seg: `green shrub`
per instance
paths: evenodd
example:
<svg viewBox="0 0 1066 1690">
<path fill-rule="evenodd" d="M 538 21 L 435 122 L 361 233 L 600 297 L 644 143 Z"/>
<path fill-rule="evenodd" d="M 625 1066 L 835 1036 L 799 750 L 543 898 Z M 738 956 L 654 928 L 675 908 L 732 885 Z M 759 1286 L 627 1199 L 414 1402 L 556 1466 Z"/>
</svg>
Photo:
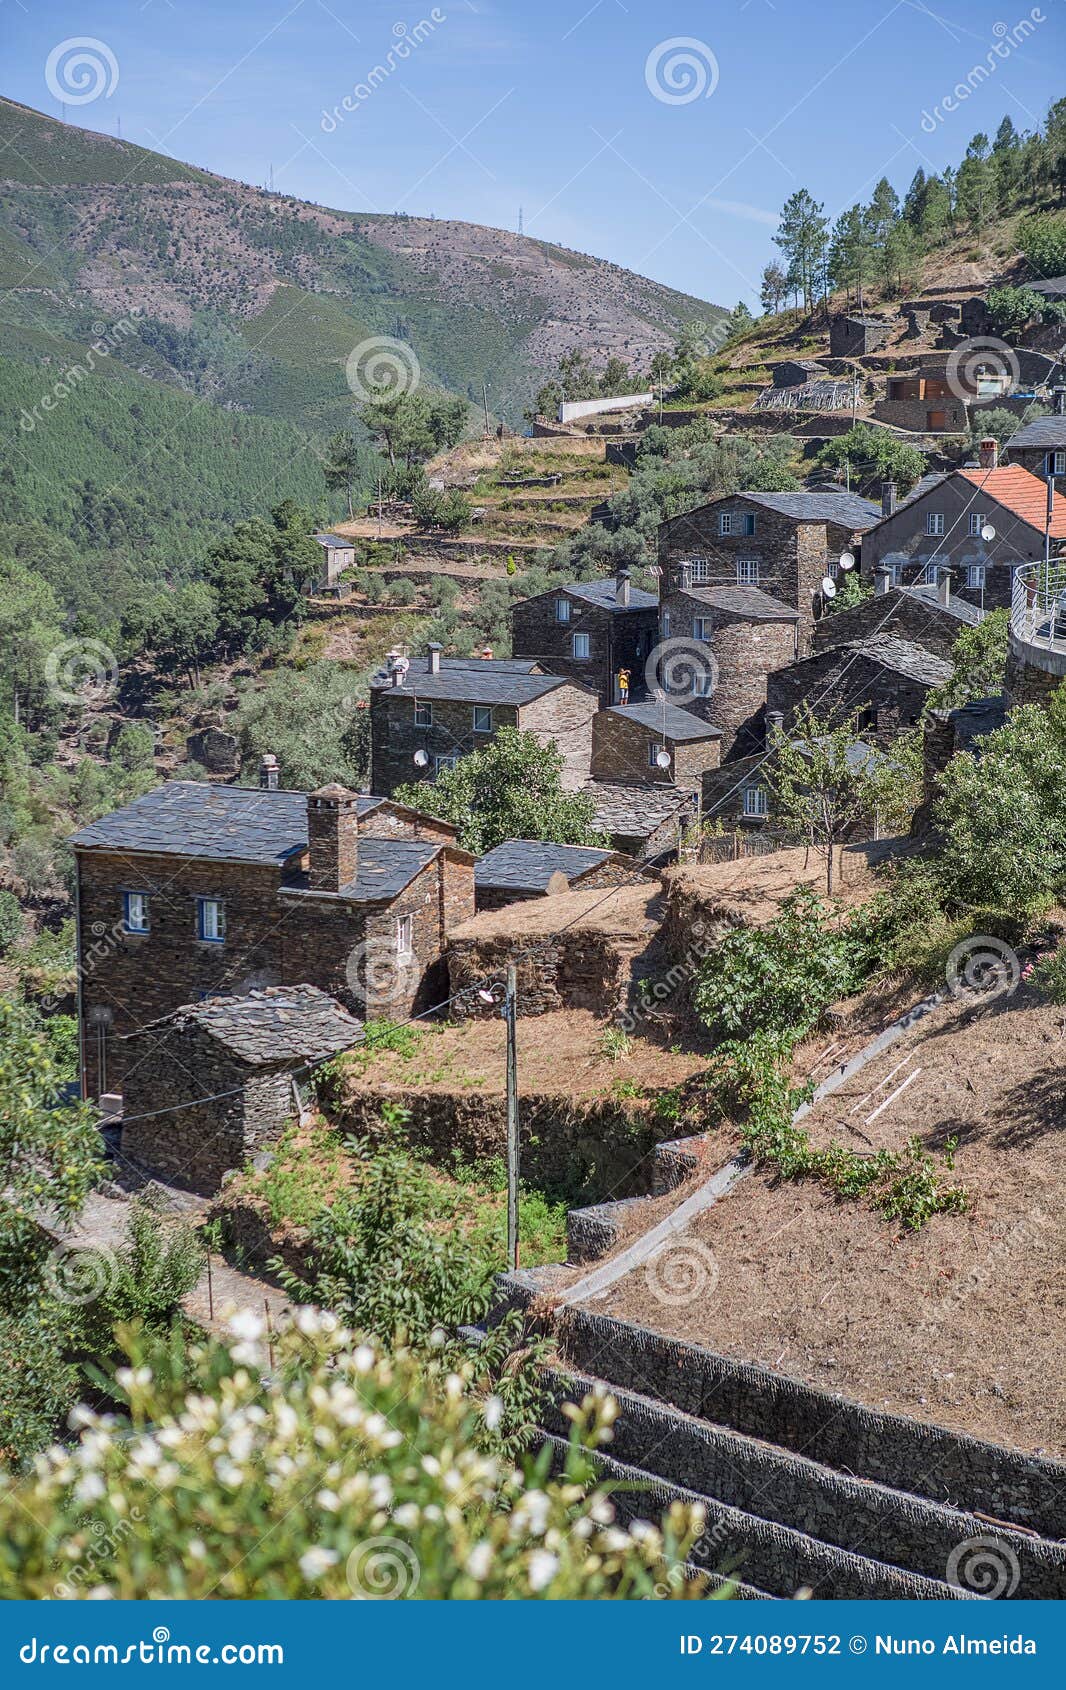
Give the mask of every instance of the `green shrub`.
<svg viewBox="0 0 1066 1690">
<path fill-rule="evenodd" d="M 1054 952 L 1042 958 L 1033 969 L 1030 976 L 1032 984 L 1058 1006 L 1066 1006 L 1066 944 L 1061 944 Z"/>
<path fill-rule="evenodd" d="M 30 1457 L 53 1440 L 76 1397 L 77 1371 L 64 1357 L 58 1335 L 52 1324 L 35 1309 L 27 1309 L 14 1316 L 0 1311 L 0 1465 L 18 1466 L 26 1463 Z"/>
<path fill-rule="evenodd" d="M 150 1327 L 165 1327 L 179 1311 L 182 1300 L 197 1285 L 204 1263 L 204 1248 L 195 1229 L 176 1216 L 164 1216 L 143 1196 L 130 1204 L 125 1241 L 110 1256 L 99 1297 L 77 1309 L 71 1341 L 92 1354 L 106 1357 L 113 1349 L 116 1327 L 135 1320 Z"/>
<path fill-rule="evenodd" d="M 22 910 L 17 898 L 8 889 L 0 889 L 0 954 L 4 954 L 13 948 L 22 936 L 25 924 Z"/>
</svg>

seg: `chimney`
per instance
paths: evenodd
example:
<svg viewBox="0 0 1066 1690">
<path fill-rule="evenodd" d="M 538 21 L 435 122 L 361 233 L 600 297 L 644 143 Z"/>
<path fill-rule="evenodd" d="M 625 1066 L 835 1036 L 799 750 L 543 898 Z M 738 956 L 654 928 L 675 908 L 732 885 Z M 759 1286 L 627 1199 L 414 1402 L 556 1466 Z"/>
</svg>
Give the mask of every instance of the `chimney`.
<svg viewBox="0 0 1066 1690">
<path fill-rule="evenodd" d="M 308 795 L 307 806 L 310 887 L 312 891 L 338 892 L 356 879 L 358 864 L 358 795 L 334 782 Z"/>
<path fill-rule="evenodd" d="M 886 596 L 892 588 L 893 572 L 890 566 L 882 564 L 878 566 L 875 571 L 876 588 L 875 588 L 876 596 Z"/>
<path fill-rule="evenodd" d="M 784 721 L 783 712 L 775 710 L 767 710 L 765 716 L 766 738 L 768 744 L 776 735 L 783 733 Z"/>
<path fill-rule="evenodd" d="M 995 438 L 988 437 L 979 441 L 978 464 L 981 469 L 990 470 L 997 468 L 998 458 L 998 444 Z"/>
<path fill-rule="evenodd" d="M 264 753 L 261 759 L 259 769 L 259 787 L 264 790 L 277 790 L 279 783 L 279 770 L 276 756 L 271 753 Z"/>
<path fill-rule="evenodd" d="M 1057 416 L 1066 415 L 1066 386 L 1058 385 L 1052 391 L 1052 404 L 1053 414 Z"/>
<path fill-rule="evenodd" d="M 937 581 L 937 592 L 938 602 L 945 607 L 949 607 L 951 596 L 951 570 L 946 567 L 941 567 L 938 572 Z"/>
<path fill-rule="evenodd" d="M 430 674 L 435 675 L 439 674 L 442 648 L 441 644 L 432 641 L 427 647 L 428 663 L 428 670 Z"/>
<path fill-rule="evenodd" d="M 896 507 L 897 493 L 897 484 L 892 480 L 882 483 L 881 496 L 881 506 L 882 518 L 890 516 L 894 513 Z"/>
<path fill-rule="evenodd" d="M 616 582 L 616 603 L 623 608 L 627 608 L 630 603 L 631 574 L 628 568 L 621 568 L 617 571 Z"/>
</svg>

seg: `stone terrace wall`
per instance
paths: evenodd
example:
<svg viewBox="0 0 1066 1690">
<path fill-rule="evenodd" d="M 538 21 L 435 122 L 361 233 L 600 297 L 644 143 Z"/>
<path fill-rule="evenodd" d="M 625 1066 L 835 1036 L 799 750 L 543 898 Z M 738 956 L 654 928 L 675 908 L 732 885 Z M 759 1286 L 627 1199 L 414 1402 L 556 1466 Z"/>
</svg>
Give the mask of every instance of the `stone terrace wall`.
<svg viewBox="0 0 1066 1690">
<path fill-rule="evenodd" d="M 509 961 L 516 961 L 518 978 L 518 1013 L 523 1016 L 543 1015 L 559 1009 L 583 1009 L 605 1018 L 622 1011 L 627 997 L 632 957 L 645 941 L 624 942 L 612 935 L 576 928 L 553 935 L 532 935 L 524 940 L 512 934 L 451 937 L 447 952 L 449 998 L 468 991 L 471 995 L 451 1004 L 450 1013 L 453 1019 L 489 1018 L 499 1011 L 480 1002 L 475 990 L 487 980 L 501 979 Z"/>
</svg>

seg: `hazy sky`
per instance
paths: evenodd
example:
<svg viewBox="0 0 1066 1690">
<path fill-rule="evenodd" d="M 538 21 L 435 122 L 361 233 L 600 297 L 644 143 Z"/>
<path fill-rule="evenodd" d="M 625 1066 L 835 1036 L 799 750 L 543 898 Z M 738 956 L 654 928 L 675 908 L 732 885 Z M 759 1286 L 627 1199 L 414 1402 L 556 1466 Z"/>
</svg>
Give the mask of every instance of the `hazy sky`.
<svg viewBox="0 0 1066 1690">
<path fill-rule="evenodd" d="M 718 303 L 754 302 L 781 205 L 794 188 L 807 185 L 834 215 L 887 173 L 902 192 L 918 164 L 937 168 L 959 159 L 976 130 L 993 131 L 1006 112 L 1021 130 L 1040 123 L 1051 100 L 1065 92 L 1063 0 L 941 0 L 936 11 L 917 0 L 736 0 L 728 6 L 657 0 L 414 0 L 180 0 L 93 0 L 92 5 L 1 0 L 5 94 L 58 116 L 65 88 L 68 120 L 124 137 L 245 181 L 265 183 L 272 166 L 277 188 L 336 207 L 455 217 L 514 229 L 521 206 L 526 232 L 596 254 Z M 77 37 L 94 63 L 79 82 Z"/>
</svg>

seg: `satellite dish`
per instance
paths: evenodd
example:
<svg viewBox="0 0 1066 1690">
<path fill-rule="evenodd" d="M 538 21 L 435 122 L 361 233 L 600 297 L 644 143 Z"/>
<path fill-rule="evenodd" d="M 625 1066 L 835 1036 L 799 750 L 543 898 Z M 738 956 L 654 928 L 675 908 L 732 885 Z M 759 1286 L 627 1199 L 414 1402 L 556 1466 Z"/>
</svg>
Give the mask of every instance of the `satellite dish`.
<svg viewBox="0 0 1066 1690">
<path fill-rule="evenodd" d="M 414 753 L 413 758 L 414 763 L 418 768 L 423 768 L 428 765 L 429 759 L 427 752 L 423 749 L 419 749 Z"/>
<path fill-rule="evenodd" d="M 990 523 L 983 524 L 980 532 L 980 536 L 983 541 L 989 542 L 996 538 L 996 528 Z"/>
<path fill-rule="evenodd" d="M 831 600 L 837 595 L 837 587 L 831 577 L 825 576 L 821 583 L 821 589 L 824 597 Z"/>
<path fill-rule="evenodd" d="M 856 560 L 854 554 L 849 551 L 844 551 L 839 558 L 839 566 L 845 571 L 849 571 L 855 567 Z"/>
<path fill-rule="evenodd" d="M 656 755 L 656 762 L 658 767 L 665 770 L 670 767 L 671 761 L 670 753 L 665 748 L 661 748 Z"/>
</svg>

